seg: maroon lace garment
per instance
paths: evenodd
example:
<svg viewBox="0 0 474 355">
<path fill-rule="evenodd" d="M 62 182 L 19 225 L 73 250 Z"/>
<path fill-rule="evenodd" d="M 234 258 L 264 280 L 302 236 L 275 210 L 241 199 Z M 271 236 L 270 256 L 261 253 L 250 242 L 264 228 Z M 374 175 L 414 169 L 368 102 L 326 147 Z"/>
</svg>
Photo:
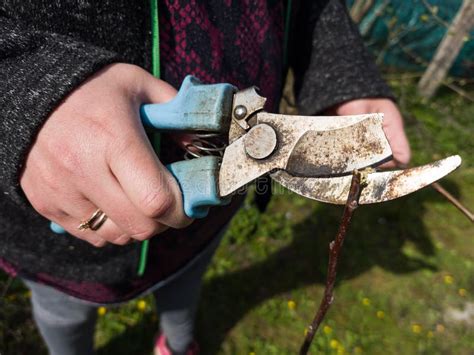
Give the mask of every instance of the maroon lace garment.
<svg viewBox="0 0 474 355">
<path fill-rule="evenodd" d="M 191 73 L 206 83 L 228 82 L 240 88 L 256 85 L 267 99 L 267 110 L 274 110 L 279 99 L 282 83 L 283 1 L 251 0 L 218 0 L 214 1 L 194 0 L 164 0 L 160 2 L 160 42 L 162 79 L 178 87 L 185 76 Z M 241 199 L 236 198 L 233 204 L 224 208 L 214 208 L 208 218 L 197 221 L 184 230 L 173 230 L 151 239 L 146 272 L 142 277 L 135 276 L 120 283 L 108 284 L 100 282 L 74 281 L 42 272 L 34 275 L 18 268 L 10 262 L 0 259 L 0 266 L 12 275 L 18 272 L 23 276 L 54 287 L 76 297 L 99 303 L 112 303 L 130 299 L 182 268 L 210 243 L 215 235 L 229 220 L 238 208 Z"/>
</svg>

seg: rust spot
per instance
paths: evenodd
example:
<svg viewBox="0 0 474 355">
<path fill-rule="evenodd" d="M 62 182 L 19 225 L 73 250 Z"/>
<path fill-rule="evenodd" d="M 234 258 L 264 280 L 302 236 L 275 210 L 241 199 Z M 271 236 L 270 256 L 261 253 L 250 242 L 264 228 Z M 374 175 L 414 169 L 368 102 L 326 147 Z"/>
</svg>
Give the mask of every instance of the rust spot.
<svg viewBox="0 0 474 355">
<path fill-rule="evenodd" d="M 310 177 L 323 176 L 346 173 L 356 168 L 364 167 L 378 162 L 385 157 L 383 154 L 387 143 L 380 136 L 379 132 L 374 132 L 373 122 L 366 120 L 354 125 L 347 127 L 330 131 L 311 131 L 307 132 L 303 135 L 295 146 L 287 164 L 287 169 L 291 174 Z"/>
</svg>

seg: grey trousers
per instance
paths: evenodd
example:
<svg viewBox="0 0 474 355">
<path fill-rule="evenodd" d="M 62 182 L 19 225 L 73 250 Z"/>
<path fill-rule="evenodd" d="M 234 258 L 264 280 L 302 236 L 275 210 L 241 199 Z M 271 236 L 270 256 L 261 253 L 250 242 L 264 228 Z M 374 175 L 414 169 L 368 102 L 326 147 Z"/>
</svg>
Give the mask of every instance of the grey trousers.
<svg viewBox="0 0 474 355">
<path fill-rule="evenodd" d="M 94 354 L 93 338 L 97 316 L 97 309 L 100 305 L 83 301 L 63 293 L 53 288 L 30 281 L 23 280 L 32 293 L 31 301 L 34 319 L 51 355 L 89 355 Z M 153 292 L 160 321 L 160 327 L 166 338 L 169 346 L 175 354 L 184 354 L 188 346 L 193 341 L 194 320 L 200 293 L 202 277 L 219 243 L 222 232 L 206 249 L 179 272 L 154 286 L 149 292 Z"/>
</svg>

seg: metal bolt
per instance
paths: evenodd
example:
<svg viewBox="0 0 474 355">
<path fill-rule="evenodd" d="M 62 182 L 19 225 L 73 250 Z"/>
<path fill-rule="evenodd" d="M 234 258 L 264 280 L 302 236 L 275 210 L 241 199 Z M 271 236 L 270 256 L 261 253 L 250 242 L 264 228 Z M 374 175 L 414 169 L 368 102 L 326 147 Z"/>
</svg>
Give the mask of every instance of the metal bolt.
<svg viewBox="0 0 474 355">
<path fill-rule="evenodd" d="M 237 105 L 234 110 L 234 114 L 235 118 L 240 120 L 241 119 L 245 118 L 245 117 L 247 114 L 247 109 L 246 107 L 242 105 Z"/>
<path fill-rule="evenodd" d="M 266 158 L 272 154 L 275 149 L 277 145 L 277 138 L 275 130 L 271 126 L 267 124 L 262 123 L 252 127 L 245 137 L 244 144 L 245 150 L 248 155 L 254 159 L 262 159 Z"/>
</svg>

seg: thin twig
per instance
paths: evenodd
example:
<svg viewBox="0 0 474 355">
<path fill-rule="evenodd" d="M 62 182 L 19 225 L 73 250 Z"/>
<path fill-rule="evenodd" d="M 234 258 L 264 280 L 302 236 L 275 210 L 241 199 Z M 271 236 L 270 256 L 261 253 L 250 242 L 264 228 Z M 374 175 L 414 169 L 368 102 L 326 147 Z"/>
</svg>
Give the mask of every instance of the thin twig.
<svg viewBox="0 0 474 355">
<path fill-rule="evenodd" d="M 13 277 L 9 276 L 5 285 L 2 291 L 2 293 L 0 297 L 0 299 L 3 299 L 6 295 L 8 292 L 13 280 Z"/>
<path fill-rule="evenodd" d="M 329 258 L 326 284 L 323 297 L 318 310 L 309 328 L 304 341 L 300 349 L 300 355 L 303 355 L 307 354 L 315 334 L 334 299 L 333 292 L 335 284 L 337 270 L 338 260 L 347 231 L 351 221 L 354 210 L 358 207 L 358 202 L 362 188 L 361 179 L 361 173 L 357 171 L 354 171 L 352 178 L 350 189 L 346 204 L 336 237 L 329 245 Z"/>
<path fill-rule="evenodd" d="M 464 90 L 456 85 L 455 85 L 444 80 L 442 83 L 444 85 L 458 94 L 464 98 L 470 100 L 468 101 L 474 102 L 474 97 L 470 95 Z"/>
<path fill-rule="evenodd" d="M 449 28 L 449 23 L 445 21 L 440 17 L 439 17 L 434 9 L 437 6 L 429 4 L 426 0 L 422 0 L 422 2 L 425 7 L 430 13 L 433 18 L 440 24 L 446 28 Z"/>
<path fill-rule="evenodd" d="M 450 202 L 460 211 L 472 222 L 474 222 L 474 214 L 470 211 L 457 199 L 441 186 L 439 183 L 435 182 L 435 183 L 431 184 L 432 188 L 433 188 Z"/>
</svg>

